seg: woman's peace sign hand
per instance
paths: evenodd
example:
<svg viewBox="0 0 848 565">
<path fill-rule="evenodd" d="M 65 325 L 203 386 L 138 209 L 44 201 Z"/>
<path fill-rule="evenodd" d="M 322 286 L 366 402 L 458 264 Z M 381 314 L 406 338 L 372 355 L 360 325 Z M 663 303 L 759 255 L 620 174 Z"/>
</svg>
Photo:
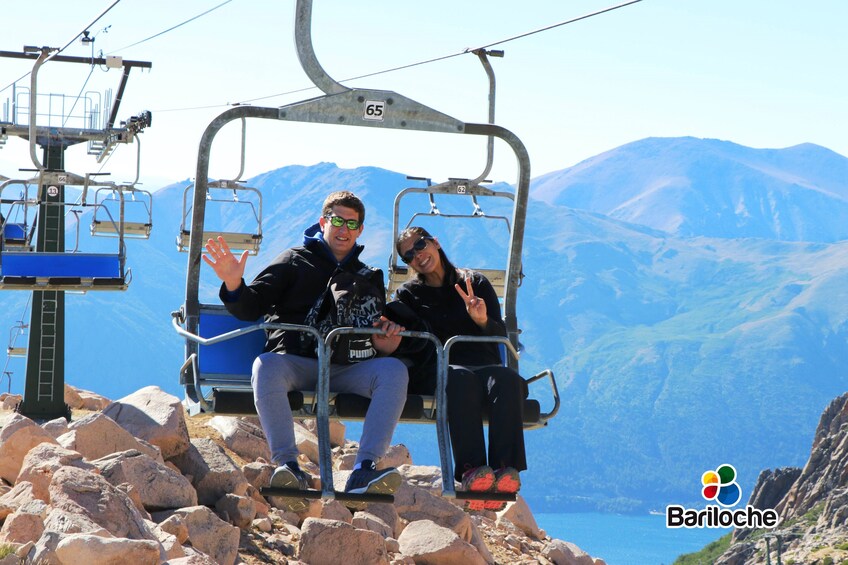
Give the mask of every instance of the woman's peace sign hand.
<svg viewBox="0 0 848 565">
<path fill-rule="evenodd" d="M 482 328 L 485 328 L 488 320 L 487 309 L 485 301 L 475 296 L 473 288 L 471 284 L 471 279 L 469 275 L 465 280 L 466 291 L 465 292 L 459 284 L 455 284 L 455 288 L 465 303 L 466 309 L 469 315 L 476 324 Z"/>
</svg>

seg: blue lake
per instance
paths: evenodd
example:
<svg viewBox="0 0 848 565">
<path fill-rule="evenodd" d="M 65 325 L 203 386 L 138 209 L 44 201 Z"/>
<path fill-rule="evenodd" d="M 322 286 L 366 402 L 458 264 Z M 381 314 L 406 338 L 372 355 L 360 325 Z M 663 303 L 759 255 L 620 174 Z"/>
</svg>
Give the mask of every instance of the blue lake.
<svg viewBox="0 0 848 565">
<path fill-rule="evenodd" d="M 731 529 L 666 529 L 664 515 L 625 515 L 594 513 L 534 513 L 537 523 L 549 536 L 573 543 L 594 557 L 603 559 L 609 565 L 669 565 L 681 554 L 697 551 L 709 543 L 728 533 Z"/>
</svg>

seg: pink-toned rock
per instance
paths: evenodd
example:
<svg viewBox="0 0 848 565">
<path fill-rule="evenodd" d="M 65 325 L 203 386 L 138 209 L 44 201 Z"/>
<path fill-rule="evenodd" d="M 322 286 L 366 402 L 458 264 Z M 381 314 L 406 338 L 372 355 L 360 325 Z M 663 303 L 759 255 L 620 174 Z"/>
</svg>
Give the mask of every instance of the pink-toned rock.
<svg viewBox="0 0 848 565">
<path fill-rule="evenodd" d="M 63 537 L 54 551 L 62 564 L 111 565 L 160 565 L 160 547 L 158 541 L 115 538 L 106 538 L 85 534 L 72 534 Z"/>
<path fill-rule="evenodd" d="M 344 423 L 338 420 L 330 420 L 330 439 L 331 447 L 343 446 L 345 443 L 345 438 L 346 428 Z M 311 432 L 317 436 L 317 421 L 314 419 L 306 419 L 297 421 Z"/>
<path fill-rule="evenodd" d="M 393 528 L 380 518 L 369 512 L 359 511 L 354 514 L 351 523 L 354 527 L 375 532 L 384 538 L 392 538 L 394 534 Z"/>
<path fill-rule="evenodd" d="M 80 512 L 78 508 L 67 509 L 51 507 L 47 516 L 44 521 L 45 532 L 37 544 L 49 548 L 52 552 L 59 540 L 57 534 L 86 533 L 107 537 L 114 537 L 110 532 L 98 524 L 90 517 L 84 513 Z"/>
<path fill-rule="evenodd" d="M 0 410 L 14 411 L 18 405 L 19 405 L 23 398 L 21 395 L 16 394 L 4 393 L 0 393 Z"/>
<path fill-rule="evenodd" d="M 408 522 L 427 519 L 452 530 L 464 541 L 469 543 L 476 548 L 485 561 L 492 562 L 492 557 L 482 537 L 469 516 L 457 506 L 427 489 L 410 485 L 411 482 L 425 484 L 421 474 L 427 472 L 427 468 L 405 465 L 399 468 L 405 480 L 395 494 L 395 506 L 399 516 Z"/>
<path fill-rule="evenodd" d="M 395 501 L 394 505 L 400 517 L 410 522 L 421 520 L 430 520 L 453 531 L 464 541 L 471 542 L 472 538 L 472 523 L 468 515 L 462 510 L 447 500 L 433 494 L 427 490 L 402 483 L 395 495 Z"/>
<path fill-rule="evenodd" d="M 179 398 L 169 394 L 154 386 L 148 386 L 112 403 L 103 412 L 131 434 L 159 448 L 164 459 L 169 459 L 186 451 L 189 446 L 189 436 L 185 418 L 185 411 Z"/>
<path fill-rule="evenodd" d="M 14 484 L 20 471 L 25 456 L 31 449 L 41 443 L 57 444 L 57 441 L 32 420 L 17 413 L 12 413 L 0 419 L 0 479 L 6 480 L 10 484 Z"/>
<path fill-rule="evenodd" d="M 388 555 L 383 538 L 374 532 L 357 529 L 345 522 L 315 518 L 308 518 L 303 522 L 299 547 L 299 559 L 307 563 L 346 563 L 369 564 L 389 564 Z"/>
<path fill-rule="evenodd" d="M 220 498 L 226 494 L 245 495 L 250 485 L 240 470 L 230 457 L 213 440 L 206 438 L 199 438 L 191 440 L 191 446 L 185 452 L 171 460 L 180 470 L 183 475 L 190 476 L 192 484 L 197 491 L 198 503 L 203 505 L 214 506 Z"/>
<path fill-rule="evenodd" d="M 8 516 L 3 522 L 2 528 L 0 528 L 0 542 L 11 542 L 23 544 L 29 542 L 36 542 L 44 532 L 44 522 L 47 512 L 47 506 L 43 501 L 35 500 L 23 505 L 14 513 Z"/>
<path fill-rule="evenodd" d="M 393 504 L 387 504 L 373 503 L 367 505 L 364 511 L 376 517 L 391 528 L 390 537 L 397 539 L 406 524 L 405 520 L 400 519 L 397 510 Z"/>
<path fill-rule="evenodd" d="M 262 428 L 245 419 L 227 416 L 215 416 L 206 424 L 220 433 L 226 446 L 245 460 L 252 461 L 258 459 L 270 460 L 271 456 L 267 441 Z"/>
<path fill-rule="evenodd" d="M 59 417 L 44 423 L 41 426 L 48 434 L 55 438 L 57 438 L 69 431 L 68 422 L 64 417 Z"/>
<path fill-rule="evenodd" d="M 258 489 L 268 486 L 270 482 L 270 478 L 275 470 L 275 465 L 267 463 L 257 462 L 253 462 L 247 464 L 242 467 L 242 471 L 245 477 L 252 486 Z"/>
<path fill-rule="evenodd" d="M 197 494 L 189 480 L 182 475 L 156 460 L 135 450 L 131 450 L 108 455 L 92 462 L 99 469 L 102 476 L 114 486 L 126 483 L 132 484 L 137 492 L 145 509 L 152 511 L 198 505 Z"/>
<path fill-rule="evenodd" d="M 596 560 L 594 559 L 576 545 L 572 543 L 554 539 L 543 548 L 542 555 L 556 565 L 596 565 Z"/>
<path fill-rule="evenodd" d="M 327 500 L 319 499 L 317 500 L 309 500 L 309 505 L 308 509 L 300 514 L 303 519 L 308 517 L 325 519 L 330 520 L 341 521 L 350 524 L 352 520 L 352 515 L 350 510 L 338 501 L 334 500 Z"/>
<path fill-rule="evenodd" d="M 309 430 L 304 426 L 296 422 L 294 426 L 296 444 L 300 453 L 306 456 L 311 462 L 319 464 L 319 452 L 317 435 Z"/>
<path fill-rule="evenodd" d="M 150 516 L 145 508 L 143 502 L 139 493 L 139 489 L 129 483 L 125 482 L 113 486 L 117 489 L 122 492 L 128 497 L 135 507 L 146 520 L 150 520 Z"/>
<path fill-rule="evenodd" d="M 167 561 L 167 565 L 220 565 L 207 555 L 191 547 L 185 547 L 185 557 L 175 559 Z"/>
<path fill-rule="evenodd" d="M 185 543 L 189 536 L 188 528 L 182 516 L 168 513 L 169 515 L 158 524 L 159 528 L 163 531 L 176 537 L 177 540 L 181 545 Z"/>
<path fill-rule="evenodd" d="M 112 402 L 107 398 L 93 392 L 81 389 L 65 384 L 64 393 L 64 397 L 65 403 L 73 409 L 77 409 L 93 411 L 99 411 L 108 406 Z"/>
<path fill-rule="evenodd" d="M 58 438 L 59 445 L 80 452 L 87 460 L 94 460 L 113 453 L 130 450 L 136 450 L 155 459 L 162 459 L 159 450 L 150 444 L 138 440 L 109 417 L 98 412 L 86 416 L 69 424 L 69 431 Z"/>
<path fill-rule="evenodd" d="M 515 503 L 509 503 L 505 509 L 497 515 L 499 520 L 507 520 L 518 528 L 527 535 L 535 539 L 541 539 L 544 537 L 536 522 L 531 510 L 521 495 L 517 495 Z"/>
<path fill-rule="evenodd" d="M 226 494 L 219 499 L 215 506 L 216 512 L 223 520 L 243 529 L 249 528 L 257 513 L 256 508 L 256 504 L 251 498 L 230 494 Z"/>
<path fill-rule="evenodd" d="M 32 490 L 35 497 L 49 503 L 49 487 L 55 471 L 64 466 L 74 467 L 85 470 L 95 470 L 94 466 L 84 460 L 83 456 L 79 453 L 56 444 L 42 443 L 33 448 L 25 457 L 19 474 L 18 481 L 26 481 L 32 484 Z"/>
<path fill-rule="evenodd" d="M 418 520 L 410 523 L 404 530 L 398 540 L 401 553 L 414 559 L 416 564 L 431 565 L 485 565 L 486 561 L 472 545 L 460 539 L 454 531 L 439 525 L 430 520 Z"/>
<path fill-rule="evenodd" d="M 377 469 L 383 469 L 391 467 L 399 467 L 402 465 L 412 465 L 412 459 L 408 448 L 402 444 L 391 445 L 384 457 L 377 463 Z"/>
<path fill-rule="evenodd" d="M 99 475 L 72 467 L 63 467 L 55 471 L 49 490 L 51 506 L 72 513 L 84 515 L 116 537 L 135 539 L 157 539 L 145 522 L 144 518 L 125 494 L 111 485 Z"/>
<path fill-rule="evenodd" d="M 9 515 L 17 511 L 23 505 L 31 501 L 36 499 L 33 489 L 32 483 L 25 481 L 19 481 L 14 487 L 0 497 L 0 522 Z"/>
<path fill-rule="evenodd" d="M 236 560 L 238 553 L 240 530 L 236 527 L 228 524 L 219 518 L 208 508 L 204 506 L 195 506 L 176 510 L 172 514 L 179 516 L 187 527 L 191 545 L 212 558 L 214 563 L 221 565 L 232 565 Z"/>
<path fill-rule="evenodd" d="M 148 520 L 147 524 L 156 536 L 161 546 L 164 558 L 169 560 L 178 558 L 185 557 L 185 552 L 176 536 L 163 530 L 160 525 Z"/>
</svg>

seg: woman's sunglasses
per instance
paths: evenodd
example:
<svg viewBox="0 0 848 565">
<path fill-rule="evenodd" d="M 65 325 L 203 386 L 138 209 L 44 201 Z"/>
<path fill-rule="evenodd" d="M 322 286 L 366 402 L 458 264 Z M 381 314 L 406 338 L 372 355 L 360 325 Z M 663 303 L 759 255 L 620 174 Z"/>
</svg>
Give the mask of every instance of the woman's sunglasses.
<svg viewBox="0 0 848 565">
<path fill-rule="evenodd" d="M 354 231 L 358 229 L 362 224 L 359 220 L 349 219 L 345 219 L 341 217 L 337 216 L 325 216 L 325 219 L 327 219 L 333 227 L 340 228 L 345 224 L 349 231 Z"/>
<path fill-rule="evenodd" d="M 425 249 L 427 245 L 427 242 L 433 239 L 432 237 L 422 236 L 413 244 L 411 248 L 401 255 L 401 258 L 404 263 L 409 264 L 414 260 L 417 254 Z"/>
</svg>

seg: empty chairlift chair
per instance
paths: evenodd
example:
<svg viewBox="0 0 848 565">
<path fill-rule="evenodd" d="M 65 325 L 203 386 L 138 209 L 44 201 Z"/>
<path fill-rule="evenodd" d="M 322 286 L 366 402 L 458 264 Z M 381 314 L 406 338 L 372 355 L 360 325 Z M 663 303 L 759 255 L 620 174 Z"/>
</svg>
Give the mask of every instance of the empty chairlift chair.
<svg viewBox="0 0 848 565">
<path fill-rule="evenodd" d="M 100 187 L 95 192 L 94 211 L 90 228 L 91 234 L 97 236 L 116 237 L 123 232 L 125 238 L 138 239 L 148 239 L 152 229 L 152 196 L 151 192 L 128 186 Z M 123 219 L 121 215 L 121 203 L 123 203 Z"/>
<path fill-rule="evenodd" d="M 241 181 L 229 180 L 222 180 L 208 183 L 206 201 L 228 210 L 244 209 L 248 212 L 249 224 L 256 227 L 250 231 L 227 231 L 221 226 L 209 226 L 204 224 L 202 232 L 204 242 L 209 239 L 216 239 L 221 236 L 231 249 L 241 251 L 247 250 L 251 255 L 257 255 L 262 239 L 262 203 L 261 194 L 258 189 L 243 185 Z M 183 199 L 182 220 L 177 241 L 178 250 L 184 252 L 188 251 L 190 243 L 192 226 L 191 219 L 192 210 L 187 198 L 194 188 L 194 185 L 189 185 L 184 191 Z"/>
<path fill-rule="evenodd" d="M 76 242 L 73 249 L 58 251 L 34 251 L 31 246 L 22 248 L 4 247 L 0 252 L 0 289 L 23 290 L 87 291 L 98 290 L 126 290 L 132 275 L 125 267 L 126 251 L 123 232 L 119 226 L 117 236 L 117 249 L 115 253 L 92 253 L 79 251 L 79 221 L 76 226 Z M 63 177 L 63 184 L 85 186 L 89 181 L 71 173 L 43 171 L 37 182 L 38 186 L 57 184 L 59 175 Z M 75 209 L 75 204 L 67 202 L 34 202 L 43 213 L 61 218 L 67 209 Z M 64 233 L 42 227 L 37 235 L 53 248 L 64 239 Z M 36 216 L 32 223 L 52 224 L 55 218 L 48 222 Z M 123 214 L 122 198 L 119 213 Z"/>
</svg>

